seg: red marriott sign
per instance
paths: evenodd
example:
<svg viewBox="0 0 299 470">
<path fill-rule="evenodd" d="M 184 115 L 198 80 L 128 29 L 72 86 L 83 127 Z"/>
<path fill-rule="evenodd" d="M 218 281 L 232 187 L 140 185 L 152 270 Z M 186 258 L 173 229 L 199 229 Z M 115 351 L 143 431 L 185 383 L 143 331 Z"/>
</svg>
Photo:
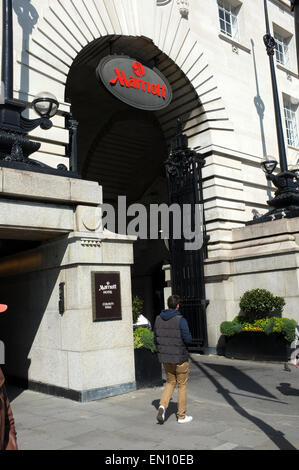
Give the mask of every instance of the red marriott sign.
<svg viewBox="0 0 299 470">
<path fill-rule="evenodd" d="M 122 101 L 137 108 L 147 110 L 158 110 L 168 106 L 172 98 L 172 90 L 167 80 L 158 69 L 147 67 L 137 60 L 124 56 L 118 56 L 114 55 L 105 57 L 100 63 L 97 68 L 97 74 L 108 90 L 115 96 Z"/>
<path fill-rule="evenodd" d="M 149 82 L 133 76 L 126 77 L 124 70 L 121 71 L 117 68 L 115 69 L 116 75 L 115 79 L 110 79 L 110 84 L 113 85 L 119 82 L 121 86 L 125 86 L 128 88 L 132 87 L 136 89 L 142 89 L 142 90 L 152 94 L 163 98 L 164 100 L 166 97 L 166 89 L 165 85 L 161 85 L 160 83 L 152 84 Z M 143 68 L 142 64 L 136 62 L 132 65 L 137 64 Z"/>
</svg>

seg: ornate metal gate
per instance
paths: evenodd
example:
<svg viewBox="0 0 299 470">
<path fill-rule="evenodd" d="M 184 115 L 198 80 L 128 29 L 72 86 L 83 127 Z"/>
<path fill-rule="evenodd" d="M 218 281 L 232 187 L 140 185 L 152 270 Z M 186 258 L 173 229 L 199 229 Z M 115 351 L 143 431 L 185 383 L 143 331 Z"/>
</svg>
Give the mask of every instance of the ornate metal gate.
<svg viewBox="0 0 299 470">
<path fill-rule="evenodd" d="M 207 302 L 205 296 L 204 271 L 203 260 L 206 254 L 206 243 L 207 239 L 205 230 L 204 214 L 202 210 L 203 244 L 200 249 L 192 250 L 186 250 L 183 226 L 181 226 L 181 239 L 176 239 L 170 234 L 169 246 L 171 259 L 172 292 L 180 296 L 182 301 L 180 310 L 187 320 L 193 339 L 193 346 L 199 349 L 205 345 L 207 337 L 206 326 L 206 310 Z M 194 213 L 196 204 L 203 206 L 201 179 L 201 170 L 205 163 L 201 155 L 189 148 L 187 136 L 182 133 L 182 123 L 178 119 L 177 133 L 171 144 L 170 156 L 165 163 L 168 183 L 169 204 L 178 204 L 182 212 L 183 206 L 188 203 L 191 207 L 191 229 L 194 230 L 195 226 Z M 184 220 L 181 216 L 181 225 Z"/>
</svg>

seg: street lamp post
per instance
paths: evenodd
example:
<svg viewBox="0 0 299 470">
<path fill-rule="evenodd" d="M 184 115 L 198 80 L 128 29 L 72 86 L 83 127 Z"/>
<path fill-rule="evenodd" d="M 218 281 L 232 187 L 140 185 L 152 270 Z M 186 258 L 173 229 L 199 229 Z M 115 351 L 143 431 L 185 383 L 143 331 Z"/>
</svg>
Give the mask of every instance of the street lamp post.
<svg viewBox="0 0 299 470">
<path fill-rule="evenodd" d="M 2 99 L 0 105 L 0 166 L 39 171 L 57 174 L 65 174 L 67 170 L 66 166 L 61 164 L 55 169 L 31 158 L 28 158 L 31 154 L 39 149 L 41 144 L 37 142 L 30 141 L 27 133 L 39 126 L 43 129 L 50 129 L 53 125 L 50 119 L 56 114 L 59 104 L 56 98 L 52 94 L 45 92 L 39 94 L 32 103 L 35 110 L 40 117 L 36 119 L 31 119 L 25 118 L 22 114 L 27 106 L 13 99 L 13 34 L 12 11 L 12 0 L 2 0 L 3 13 L 2 26 L 2 70 L 1 74 L 2 84 Z"/>
<path fill-rule="evenodd" d="M 281 117 L 278 90 L 275 69 L 274 61 L 275 45 L 275 39 L 271 36 L 269 22 L 267 3 L 267 0 L 264 0 L 265 19 L 266 25 L 266 33 L 263 38 L 266 49 L 269 59 L 271 74 L 272 87 L 274 106 L 276 124 L 276 128 L 278 145 L 280 165 L 281 171 L 287 171 L 288 168 L 287 163 L 286 153 L 284 139 L 282 121 Z"/>
<path fill-rule="evenodd" d="M 13 37 L 12 14 L 12 1 L 7 0 L 3 0 L 3 14 L 2 45 L 2 80 L 4 87 L 4 99 L 9 99 L 10 101 L 13 97 Z"/>
<path fill-rule="evenodd" d="M 275 197 L 266 203 L 270 206 L 270 210 L 262 216 L 246 223 L 249 225 L 269 221 L 286 217 L 290 218 L 299 216 L 299 178 L 298 173 L 295 169 L 291 171 L 288 168 L 285 145 L 281 115 L 278 90 L 276 76 L 274 61 L 275 45 L 275 40 L 270 31 L 267 0 L 264 0 L 264 7 L 266 27 L 266 33 L 263 38 L 269 58 L 274 106 L 278 147 L 280 168 L 281 172 L 276 175 L 273 174 L 277 164 L 276 160 L 267 158 L 261 162 L 262 168 L 266 174 L 266 178 L 276 186 Z M 299 1 L 294 0 L 295 3 Z"/>
</svg>

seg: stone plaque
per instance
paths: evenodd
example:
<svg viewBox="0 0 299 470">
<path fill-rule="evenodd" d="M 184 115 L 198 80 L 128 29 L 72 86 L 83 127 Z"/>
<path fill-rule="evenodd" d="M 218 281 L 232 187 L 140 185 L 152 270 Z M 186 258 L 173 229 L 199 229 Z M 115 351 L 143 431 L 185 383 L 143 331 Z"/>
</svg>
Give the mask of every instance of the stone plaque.
<svg viewBox="0 0 299 470">
<path fill-rule="evenodd" d="M 92 272 L 92 285 L 93 307 L 93 321 L 114 320 L 122 320 L 121 306 L 120 285 L 120 272 Z"/>
</svg>

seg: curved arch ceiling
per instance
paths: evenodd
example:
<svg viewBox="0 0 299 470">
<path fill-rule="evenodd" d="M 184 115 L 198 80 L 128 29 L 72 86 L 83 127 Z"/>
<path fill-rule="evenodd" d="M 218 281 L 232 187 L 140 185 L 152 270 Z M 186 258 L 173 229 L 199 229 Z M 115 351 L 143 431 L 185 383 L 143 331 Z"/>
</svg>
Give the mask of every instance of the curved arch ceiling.
<svg viewBox="0 0 299 470">
<path fill-rule="evenodd" d="M 127 194 L 133 200 L 137 200 L 161 172 L 171 138 L 175 135 L 177 117 L 187 122 L 190 112 L 201 106 L 198 97 L 192 85 L 176 64 L 156 47 L 151 40 L 143 37 L 117 36 L 104 36 L 92 42 L 81 51 L 73 62 L 67 79 L 65 100 L 72 103 L 73 117 L 79 121 L 78 138 L 78 148 L 79 166 L 83 177 L 99 181 L 103 185 L 104 193 L 108 199 L 118 194 Z M 109 93 L 96 77 L 95 70 L 101 59 L 111 53 L 124 54 L 158 68 L 168 80 L 172 88 L 174 98 L 168 107 L 156 112 L 138 110 L 120 101 Z"/>
</svg>

